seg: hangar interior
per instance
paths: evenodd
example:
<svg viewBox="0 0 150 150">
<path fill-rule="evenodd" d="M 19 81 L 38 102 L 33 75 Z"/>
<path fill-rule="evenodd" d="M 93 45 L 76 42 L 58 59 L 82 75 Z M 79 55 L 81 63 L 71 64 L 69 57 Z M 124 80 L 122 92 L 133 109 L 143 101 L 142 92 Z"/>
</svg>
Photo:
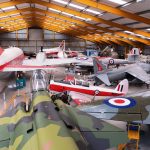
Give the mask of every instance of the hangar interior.
<svg viewBox="0 0 150 150">
<path fill-rule="evenodd" d="M 0 0 L 0 85 L 0 95 L 1 107 L 0 116 L 0 132 L 4 134 L 0 138 L 0 149 L 26 149 L 33 145 L 33 150 L 40 149 L 44 149 L 42 144 L 46 142 L 45 150 L 50 149 L 51 145 L 47 140 L 51 140 L 55 143 L 51 149 L 58 150 L 62 147 L 67 150 L 76 149 L 102 150 L 107 149 L 137 149 L 150 150 L 150 144 L 148 140 L 150 136 L 150 130 L 149 126 L 150 122 L 150 92 L 149 88 L 150 82 L 150 0 Z M 53 128 L 47 129 L 48 125 L 57 123 L 47 121 L 49 120 L 54 121 L 58 120 L 46 109 L 52 109 L 42 96 L 52 100 L 48 103 L 54 103 L 58 110 L 53 114 L 57 113 L 64 125 L 59 125 L 67 128 L 60 133 L 60 135 L 57 134 L 60 147 L 56 144 L 54 136 L 49 137 Z M 76 119 L 80 113 L 73 115 L 72 110 L 76 107 L 78 109 L 96 117 L 103 127 L 96 127 L 95 119 L 92 119 L 93 126 L 81 115 L 80 119 Z M 69 135 L 65 132 L 72 132 L 72 127 L 76 127 L 79 131 L 77 134 L 82 135 L 85 140 L 75 138 L 73 134 Z M 55 99 L 59 99 L 65 103 L 70 105 L 74 108 L 67 107 L 60 113 L 61 108 L 60 104 L 55 103 Z M 33 131 L 37 137 L 43 136 L 43 140 L 39 138 L 37 141 L 32 139 Z M 40 118 L 40 112 L 47 116 L 48 114 L 48 120 L 44 120 Z M 73 139 L 74 144 L 62 137 L 65 136 Z M 110 138 L 112 133 L 116 137 L 116 141 Z M 88 135 L 84 133 L 85 129 L 93 134 Z M 29 115 L 31 112 L 35 114 L 32 120 Z M 25 112 L 17 113 L 19 109 L 25 109 Z M 43 127 L 43 134 L 38 130 Z M 87 121 L 87 125 L 83 125 L 83 121 Z M 109 134 L 103 134 L 106 129 Z M 18 143 L 19 134 L 22 137 Z M 39 119 L 36 120 L 36 112 Z M 23 128 L 22 123 L 27 125 Z M 13 123 L 14 127 L 10 127 Z M 38 109 L 35 112 L 34 108 Z M 25 116 L 28 116 L 27 121 Z M 82 141 L 82 144 L 77 143 Z"/>
</svg>

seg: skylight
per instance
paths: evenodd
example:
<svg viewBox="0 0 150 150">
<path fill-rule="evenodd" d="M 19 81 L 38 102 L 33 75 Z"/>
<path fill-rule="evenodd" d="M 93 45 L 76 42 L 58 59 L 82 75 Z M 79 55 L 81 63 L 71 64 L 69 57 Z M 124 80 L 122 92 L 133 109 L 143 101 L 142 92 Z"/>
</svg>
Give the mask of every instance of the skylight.
<svg viewBox="0 0 150 150">
<path fill-rule="evenodd" d="M 75 4 L 70 3 L 69 6 L 80 9 L 83 9 L 86 8 Z"/>
<path fill-rule="evenodd" d="M 127 2 L 123 0 L 107 0 L 121 5 L 123 5 L 127 3 Z"/>
<path fill-rule="evenodd" d="M 53 1 L 63 4 L 67 5 L 69 3 L 62 0 L 53 0 Z"/>
<path fill-rule="evenodd" d="M 55 12 L 59 12 L 60 14 L 61 11 L 51 8 L 48 9 Z"/>
<path fill-rule="evenodd" d="M 15 6 L 9 6 L 11 7 L 0 8 L 5 11 L 7 10 L 10 10 L 15 8 Z"/>
</svg>

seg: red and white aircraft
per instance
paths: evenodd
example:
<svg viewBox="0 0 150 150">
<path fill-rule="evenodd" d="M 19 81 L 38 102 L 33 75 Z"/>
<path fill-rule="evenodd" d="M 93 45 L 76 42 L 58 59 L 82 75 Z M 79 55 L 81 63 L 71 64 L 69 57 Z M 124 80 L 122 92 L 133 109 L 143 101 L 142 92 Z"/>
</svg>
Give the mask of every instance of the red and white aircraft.
<svg viewBox="0 0 150 150">
<path fill-rule="evenodd" d="M 65 41 L 63 40 L 59 46 L 59 47 L 52 48 L 42 49 L 42 51 L 46 53 L 47 56 L 49 56 L 49 55 L 54 57 L 63 58 L 67 58 L 67 55 L 65 53 Z"/>
<path fill-rule="evenodd" d="M 103 97 L 110 96 L 121 96 L 125 95 L 128 91 L 128 81 L 126 78 L 119 83 L 115 89 L 111 89 L 105 88 L 99 86 L 95 86 L 91 85 L 88 83 L 84 81 L 77 80 L 71 81 L 56 81 L 52 80 L 50 81 L 49 90 L 52 92 L 60 93 L 64 92 L 68 92 L 68 93 L 74 101 L 75 103 L 79 105 L 79 104 L 84 103 L 91 102 L 93 100 L 99 100 L 103 98 Z"/>
<path fill-rule="evenodd" d="M 4 49 L 0 49 L 0 72 L 17 71 L 26 71 L 39 69 L 50 70 L 54 70 L 57 68 L 53 66 L 58 66 L 68 64 L 70 64 L 74 62 L 75 61 L 70 58 L 58 59 L 47 59 L 45 53 L 41 52 L 38 53 L 36 57 L 37 58 L 31 59 L 26 59 L 23 52 L 20 48 L 14 47 L 9 47 L 11 48 Z"/>
<path fill-rule="evenodd" d="M 47 56 L 50 56 L 54 58 L 67 58 L 70 57 L 68 58 L 77 57 L 78 56 L 78 52 L 76 51 L 71 51 L 70 49 L 66 50 L 65 49 L 65 40 L 64 40 L 60 43 L 59 47 L 52 48 L 42 49 L 42 51 L 46 53 Z"/>
</svg>

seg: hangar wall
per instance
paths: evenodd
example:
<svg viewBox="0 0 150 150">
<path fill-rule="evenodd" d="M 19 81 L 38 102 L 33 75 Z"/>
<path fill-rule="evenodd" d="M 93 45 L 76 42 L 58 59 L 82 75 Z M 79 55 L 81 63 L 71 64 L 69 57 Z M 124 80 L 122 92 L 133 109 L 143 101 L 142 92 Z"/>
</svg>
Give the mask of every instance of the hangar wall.
<svg viewBox="0 0 150 150">
<path fill-rule="evenodd" d="M 6 48 L 12 46 L 16 46 L 21 48 L 25 51 L 37 52 L 39 51 L 41 46 L 45 47 L 43 48 L 57 47 L 63 39 L 64 40 L 66 41 L 66 48 L 71 48 L 71 50 L 83 50 L 87 47 L 92 45 L 92 47 L 95 47 L 96 45 L 94 43 L 80 39 L 72 37 L 73 36 L 68 36 L 50 31 L 41 29 L 23 29 L 25 30 L 20 30 L 15 32 L 5 33 L 1 33 L 0 36 L 0 45 L 1 47 Z"/>
</svg>

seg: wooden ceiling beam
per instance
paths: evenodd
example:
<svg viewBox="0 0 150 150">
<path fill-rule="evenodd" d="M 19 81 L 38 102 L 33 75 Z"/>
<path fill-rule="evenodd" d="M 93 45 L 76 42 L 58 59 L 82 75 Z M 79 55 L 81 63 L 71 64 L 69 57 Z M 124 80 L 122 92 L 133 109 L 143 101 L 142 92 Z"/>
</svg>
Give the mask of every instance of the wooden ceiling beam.
<svg viewBox="0 0 150 150">
<path fill-rule="evenodd" d="M 17 1 L 19 0 L 10 0 L 12 1 L 4 2 L 0 3 L 0 8 L 4 8 L 9 7 L 20 4 L 24 3 L 25 2 L 21 0 Z"/>
<path fill-rule="evenodd" d="M 41 23 L 40 27 L 46 29 L 46 30 L 50 30 L 54 32 L 57 32 L 61 34 L 65 34 L 60 31 L 58 30 L 60 29 L 50 26 L 52 27 L 47 26 L 49 27 L 45 26 L 44 27 Z M 90 41 L 93 42 L 93 40 L 82 37 L 82 38 L 81 37 L 74 34 L 65 33 L 67 34 L 65 35 L 74 36 L 78 38 Z"/>
<path fill-rule="evenodd" d="M 113 14 L 127 18 L 140 22 L 147 24 L 150 24 L 150 19 L 134 14 L 127 11 L 121 10 L 122 9 L 112 7 L 108 5 L 104 4 L 100 2 L 96 2 L 92 0 L 85 0 L 87 1 L 81 0 L 74 0 L 74 1 L 79 3 L 82 4 L 87 5 L 91 7 L 96 8 L 100 10 L 102 10 Z"/>
<path fill-rule="evenodd" d="M 40 15 L 42 16 L 38 17 L 40 16 L 35 16 L 35 21 L 38 19 L 42 20 L 43 24 L 46 22 L 50 22 L 49 21 L 53 23 L 54 23 L 58 24 L 56 23 L 60 24 L 62 25 L 60 26 L 65 25 L 69 26 L 69 29 L 71 32 L 75 30 L 79 31 L 79 33 L 85 34 L 89 34 L 94 31 L 90 29 L 88 30 L 82 27 L 74 26 L 71 24 L 67 22 L 60 20 L 56 20 L 55 18 L 51 18 Z"/>
<path fill-rule="evenodd" d="M 54 17 L 60 18 L 66 20 L 68 17 L 69 19 L 69 17 L 57 15 L 57 14 L 51 13 L 47 11 L 43 10 L 40 10 L 36 8 L 33 9 L 38 12 L 45 13 L 45 14 L 50 16 L 52 14 L 53 18 Z M 132 35 L 133 40 L 136 40 L 145 44 L 148 45 L 150 44 L 150 41 L 145 39 L 139 38 L 135 36 Z M 123 35 L 123 37 L 129 38 L 129 34 L 128 34 L 121 32 L 113 32 L 113 31 L 110 33 L 114 33 L 114 34 L 122 37 L 122 33 Z M 94 34 L 95 33 L 99 33 L 98 32 L 93 29 Z M 98 26 L 92 25 L 96 28 Z M 75 19 L 70 20 L 73 22 L 75 22 L 73 20 Z"/>
<path fill-rule="evenodd" d="M 56 22 L 51 23 L 53 24 L 43 24 L 43 22 L 44 21 L 40 20 L 37 19 L 36 21 L 37 23 L 42 25 L 43 26 L 52 27 L 50 26 L 55 26 L 57 29 L 58 27 L 58 30 L 62 32 L 64 34 L 68 33 L 73 34 L 71 33 L 78 35 L 79 36 L 80 35 L 84 35 L 85 33 L 85 32 L 76 30 L 74 30 L 67 28 L 70 26 L 66 27 L 66 29 L 64 29 L 64 27 L 60 24 L 61 25 L 56 24 Z M 87 35 L 88 33 L 89 32 L 86 33 Z M 56 26 L 56 25 L 57 25 L 58 26 Z"/>
<path fill-rule="evenodd" d="M 58 5 L 43 1 L 39 0 L 32 0 L 33 3 L 38 3 L 36 4 L 42 5 L 46 7 L 51 8 L 64 12 L 69 13 L 76 16 L 82 17 L 86 19 L 90 19 L 94 21 L 99 23 L 103 23 L 112 26 L 110 27 L 115 27 L 119 28 L 123 30 L 125 30 L 139 34 L 141 34 L 141 35 L 150 37 L 150 33 L 140 30 L 131 28 L 127 26 L 116 23 L 108 20 L 103 20 L 105 19 L 95 17 L 91 15 L 86 14 L 83 12 L 79 12 L 75 10 L 74 10 L 64 7 Z M 25 0 L 27 1 L 29 0 Z"/>
</svg>

